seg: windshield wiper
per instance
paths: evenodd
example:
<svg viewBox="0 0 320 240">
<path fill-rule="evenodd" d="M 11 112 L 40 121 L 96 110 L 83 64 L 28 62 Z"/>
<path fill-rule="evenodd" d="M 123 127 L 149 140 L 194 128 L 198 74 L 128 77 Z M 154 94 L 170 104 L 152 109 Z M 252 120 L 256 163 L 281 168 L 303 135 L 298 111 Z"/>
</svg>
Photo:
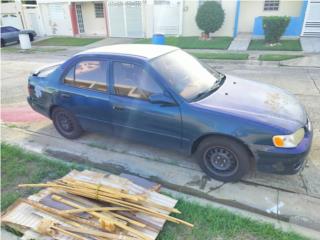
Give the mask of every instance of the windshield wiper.
<svg viewBox="0 0 320 240">
<path fill-rule="evenodd" d="M 212 86 L 212 87 L 205 91 L 198 93 L 196 96 L 191 99 L 191 101 L 195 101 L 206 97 L 207 96 L 211 95 L 218 87 L 219 89 L 220 84 L 219 84 L 220 82 L 221 81 L 217 82 Z"/>
<path fill-rule="evenodd" d="M 219 72 L 219 74 L 220 80 L 219 78 L 220 82 L 221 82 L 221 81 L 226 79 L 226 75 L 222 73 Z"/>
<path fill-rule="evenodd" d="M 207 90 L 199 93 L 194 97 L 190 100 L 193 102 L 206 97 L 210 95 L 220 87 L 226 78 L 225 74 L 219 73 L 219 79 L 214 83 L 212 87 L 211 87 Z"/>
</svg>

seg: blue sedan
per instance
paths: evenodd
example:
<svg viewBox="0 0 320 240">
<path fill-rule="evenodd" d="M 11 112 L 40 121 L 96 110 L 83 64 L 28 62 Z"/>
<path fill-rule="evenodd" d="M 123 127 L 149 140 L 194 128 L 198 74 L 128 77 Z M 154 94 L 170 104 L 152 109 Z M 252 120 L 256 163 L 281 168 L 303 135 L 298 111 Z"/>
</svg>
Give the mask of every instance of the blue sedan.
<svg viewBox="0 0 320 240">
<path fill-rule="evenodd" d="M 110 46 L 87 50 L 76 55 L 65 62 L 44 68 L 34 72 L 29 78 L 28 83 L 29 94 L 28 101 L 34 110 L 52 119 L 54 126 L 61 135 L 69 139 L 79 138 L 84 131 L 93 131 L 105 134 L 112 134 L 164 148 L 170 148 L 195 157 L 201 167 L 210 177 L 222 181 L 237 181 L 254 168 L 267 172 L 283 174 L 296 174 L 303 166 L 312 142 L 312 130 L 310 121 L 304 108 L 295 97 L 283 90 L 276 87 L 219 73 L 180 49 L 169 46 L 128 44 Z"/>
</svg>

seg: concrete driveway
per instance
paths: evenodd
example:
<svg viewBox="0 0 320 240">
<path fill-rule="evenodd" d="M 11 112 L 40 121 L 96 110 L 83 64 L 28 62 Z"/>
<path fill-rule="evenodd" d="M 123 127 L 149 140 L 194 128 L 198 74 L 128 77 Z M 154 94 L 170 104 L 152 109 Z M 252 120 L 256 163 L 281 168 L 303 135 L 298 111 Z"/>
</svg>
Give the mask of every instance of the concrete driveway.
<svg viewBox="0 0 320 240">
<path fill-rule="evenodd" d="M 237 64 L 224 64 L 220 62 L 212 63 L 214 67 L 225 73 L 254 80 L 273 84 L 286 89 L 295 94 L 305 106 L 313 123 L 315 138 L 306 168 L 300 174 L 289 176 L 281 176 L 255 172 L 238 183 L 223 183 L 208 179 L 199 168 L 196 162 L 191 158 L 161 149 L 157 149 L 136 143 L 132 143 L 109 136 L 87 133 L 80 139 L 72 141 L 64 139 L 57 133 L 49 120 L 33 112 L 27 105 L 25 100 L 27 93 L 27 75 L 31 70 L 48 63 L 62 60 L 66 58 L 65 54 L 57 54 L 53 57 L 48 54 L 3 54 L 1 63 L 2 71 L 1 81 L 2 85 L 2 115 L 2 140 L 11 143 L 18 144 L 26 148 L 70 161 L 76 161 L 89 164 L 113 173 L 128 172 L 161 182 L 165 186 L 186 193 L 199 196 L 216 202 L 276 218 L 320 231 L 320 173 L 320 69 L 311 68 L 278 67 Z"/>
</svg>

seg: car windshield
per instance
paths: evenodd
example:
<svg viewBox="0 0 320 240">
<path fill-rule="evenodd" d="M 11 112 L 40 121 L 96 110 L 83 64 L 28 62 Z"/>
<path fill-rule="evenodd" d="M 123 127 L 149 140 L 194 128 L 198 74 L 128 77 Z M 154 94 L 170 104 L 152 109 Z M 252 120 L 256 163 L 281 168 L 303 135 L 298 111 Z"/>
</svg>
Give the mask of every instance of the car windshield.
<svg viewBox="0 0 320 240">
<path fill-rule="evenodd" d="M 224 76 L 205 65 L 201 63 L 195 58 L 189 54 L 181 50 L 177 50 L 159 57 L 151 61 L 152 66 L 162 75 L 171 86 L 174 90 L 178 94 L 188 101 L 195 101 L 204 98 L 210 94 L 219 87 L 221 80 Z"/>
</svg>

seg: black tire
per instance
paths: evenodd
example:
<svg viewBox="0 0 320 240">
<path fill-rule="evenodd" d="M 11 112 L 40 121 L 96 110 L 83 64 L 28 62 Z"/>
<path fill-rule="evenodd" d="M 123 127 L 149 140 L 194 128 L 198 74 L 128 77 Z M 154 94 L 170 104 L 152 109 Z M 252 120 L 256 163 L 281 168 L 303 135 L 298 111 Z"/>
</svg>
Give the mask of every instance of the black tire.
<svg viewBox="0 0 320 240">
<path fill-rule="evenodd" d="M 221 136 L 213 136 L 205 139 L 200 143 L 195 154 L 200 166 L 206 174 L 214 179 L 225 182 L 234 182 L 238 181 L 245 175 L 249 172 L 250 168 L 250 162 L 251 156 L 247 149 L 240 143 L 230 138 Z"/>
<path fill-rule="evenodd" d="M 29 36 L 29 38 L 31 42 L 34 41 L 34 37 L 33 34 L 30 33 Z"/>
<path fill-rule="evenodd" d="M 62 108 L 58 107 L 57 107 L 53 109 L 52 116 L 52 120 L 55 127 L 58 132 L 64 137 L 68 139 L 75 139 L 80 137 L 83 132 L 83 131 L 79 123 L 75 117 L 72 113 Z"/>
<path fill-rule="evenodd" d="M 4 47 L 5 47 L 5 42 L 2 38 L 1 40 L 1 48 Z"/>
</svg>

